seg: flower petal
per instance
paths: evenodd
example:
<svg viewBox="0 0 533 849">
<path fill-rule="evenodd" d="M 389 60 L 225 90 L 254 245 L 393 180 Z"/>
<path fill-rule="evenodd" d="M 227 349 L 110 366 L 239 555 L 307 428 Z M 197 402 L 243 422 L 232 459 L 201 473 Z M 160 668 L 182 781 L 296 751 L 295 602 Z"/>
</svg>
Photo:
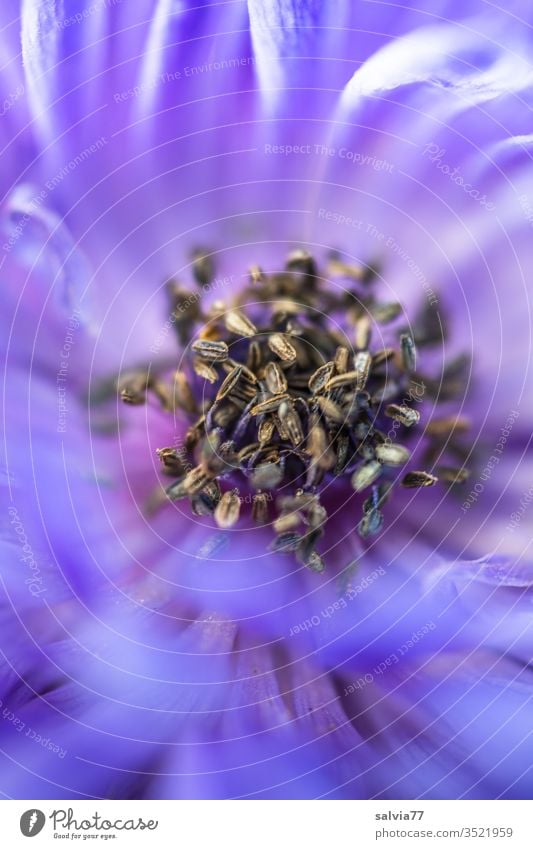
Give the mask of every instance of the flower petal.
<svg viewBox="0 0 533 849">
<path fill-rule="evenodd" d="M 345 700 L 345 709 L 353 712 L 355 726 L 366 723 L 372 744 L 365 750 L 368 766 L 365 776 L 374 798 L 432 799 L 449 798 L 468 799 L 527 798 L 530 779 L 532 741 L 527 719 L 533 695 L 530 678 L 508 664 L 502 663 L 493 655 L 473 651 L 468 658 L 442 655 L 419 667 L 409 660 L 382 673 Z"/>
</svg>

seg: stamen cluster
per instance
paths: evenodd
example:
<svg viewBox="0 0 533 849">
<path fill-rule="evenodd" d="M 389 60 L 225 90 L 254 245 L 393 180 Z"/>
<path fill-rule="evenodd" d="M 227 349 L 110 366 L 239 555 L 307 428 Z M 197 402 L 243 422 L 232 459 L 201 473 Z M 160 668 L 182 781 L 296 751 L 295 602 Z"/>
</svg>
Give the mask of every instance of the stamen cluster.
<svg viewBox="0 0 533 849">
<path fill-rule="evenodd" d="M 467 471 L 445 465 L 430 471 L 405 468 L 412 454 L 404 443 L 421 422 L 417 405 L 433 389 L 417 371 L 416 334 L 409 328 L 396 331 L 397 344 L 372 348 L 373 328 L 394 323 L 403 313 L 399 303 L 380 303 L 372 293 L 373 269 L 347 265 L 333 256 L 325 275 L 320 275 L 314 260 L 306 251 L 293 252 L 282 272 L 266 274 L 258 267 L 251 269 L 249 283 L 230 304 L 216 302 L 204 313 L 200 298 L 173 282 L 168 284 L 172 315 L 180 343 L 185 347 L 183 367 L 174 373 L 171 387 L 148 372 L 127 377 L 119 386 L 124 402 L 141 403 L 149 389 L 168 410 L 180 410 L 190 421 L 182 445 L 162 448 L 157 451 L 164 471 L 176 478 L 165 490 L 168 500 L 188 499 L 195 515 L 212 516 L 220 528 L 232 528 L 239 520 L 243 503 L 251 500 L 253 520 L 261 525 L 271 521 L 275 535 L 272 550 L 292 553 L 310 569 L 321 572 L 325 565 L 317 549 L 328 519 L 327 504 L 332 482 L 343 481 L 356 493 L 365 493 L 356 530 L 363 539 L 379 533 L 383 524 L 382 507 L 397 482 L 408 488 L 433 486 L 439 478 L 452 484 L 463 481 Z M 441 418 L 425 426 L 432 440 L 426 455 L 431 463 L 439 453 L 435 449 L 455 431 L 464 429 L 465 423 L 456 418 Z M 215 275 L 209 254 L 198 250 L 192 266 L 196 282 L 204 288 Z M 431 344 L 435 331 L 427 313 L 420 325 L 421 344 Z M 447 381 L 449 389 L 461 367 L 455 362 L 449 370 Z M 270 517 L 270 502 L 275 502 L 276 514 Z"/>
</svg>

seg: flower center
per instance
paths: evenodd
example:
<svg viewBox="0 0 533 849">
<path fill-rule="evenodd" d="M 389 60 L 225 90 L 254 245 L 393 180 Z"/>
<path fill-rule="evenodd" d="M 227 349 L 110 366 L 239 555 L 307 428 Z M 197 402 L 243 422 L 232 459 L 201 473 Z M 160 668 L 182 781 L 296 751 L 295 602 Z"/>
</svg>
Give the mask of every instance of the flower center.
<svg viewBox="0 0 533 849">
<path fill-rule="evenodd" d="M 405 488 L 430 487 L 438 482 L 461 483 L 468 475 L 462 464 L 441 465 L 444 445 L 462 455 L 449 437 L 466 429 L 468 423 L 456 417 L 443 417 L 421 424 L 420 406 L 427 397 L 448 399 L 463 386 L 464 359 L 449 365 L 440 383 L 421 375 L 416 347 L 442 341 L 442 328 L 429 303 L 414 327 L 391 329 L 404 317 L 400 303 L 380 303 L 372 293 L 375 270 L 346 264 L 332 256 L 326 275 L 321 275 L 313 258 L 303 250 L 291 254 L 282 273 L 266 273 L 257 267 L 251 269 L 249 283 L 229 305 L 217 301 L 204 311 L 200 292 L 209 289 L 215 273 L 208 253 L 198 251 L 193 262 L 197 293 L 170 281 L 171 318 L 184 351 L 181 367 L 174 373 L 171 386 L 148 371 L 131 375 L 118 383 L 122 399 L 128 403 L 143 403 L 147 391 L 154 393 L 165 408 L 186 418 L 188 426 L 182 443 L 157 450 L 164 472 L 175 478 L 165 491 L 169 500 L 187 499 L 195 515 L 210 516 L 224 530 L 235 526 L 249 503 L 254 523 L 273 523 L 272 550 L 292 553 L 311 570 L 322 571 L 324 564 L 318 549 L 328 518 L 328 504 L 343 486 L 348 495 L 361 494 L 357 531 L 363 540 L 380 532 L 383 524 L 383 507 L 396 483 Z M 412 435 L 424 426 L 425 468 L 410 468 Z M 392 338 L 384 345 L 384 333 Z"/>
</svg>

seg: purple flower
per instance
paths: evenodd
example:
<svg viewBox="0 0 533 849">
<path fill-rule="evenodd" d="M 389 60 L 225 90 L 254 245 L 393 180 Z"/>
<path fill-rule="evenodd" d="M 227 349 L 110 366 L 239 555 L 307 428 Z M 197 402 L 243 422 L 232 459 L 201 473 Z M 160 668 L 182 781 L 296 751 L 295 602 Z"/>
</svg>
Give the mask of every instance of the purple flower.
<svg viewBox="0 0 533 849">
<path fill-rule="evenodd" d="M 530 26 L 518 2 L 503 11 L 481 1 L 433 4 L 431 11 L 372 2 L 191 4 L 150 0 L 71 3 L 28 2 L 0 11 L 3 77 L 1 208 L 2 341 L 4 357 L 0 744 L 3 794 L 16 798 L 529 798 L 531 783 L 532 562 L 529 547 L 533 494 L 527 456 L 531 435 L 529 266 L 532 251 Z"/>
</svg>

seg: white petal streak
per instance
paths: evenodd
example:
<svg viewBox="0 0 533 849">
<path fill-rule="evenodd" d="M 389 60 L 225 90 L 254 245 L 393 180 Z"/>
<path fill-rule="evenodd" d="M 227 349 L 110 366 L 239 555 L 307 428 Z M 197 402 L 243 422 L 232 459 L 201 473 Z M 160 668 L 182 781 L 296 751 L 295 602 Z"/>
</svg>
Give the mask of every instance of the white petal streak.
<svg viewBox="0 0 533 849">
<path fill-rule="evenodd" d="M 69 313 L 76 309 L 80 312 L 84 321 L 89 321 L 87 310 L 87 289 L 89 282 L 89 266 L 85 256 L 76 244 L 65 222 L 50 208 L 44 202 L 43 196 L 38 187 L 28 184 L 19 184 L 5 203 L 4 212 L 7 220 L 2 219 L 2 225 L 10 227 L 17 240 L 18 234 L 24 233 L 25 239 L 14 246 L 22 252 L 27 252 L 27 244 L 31 241 L 38 256 L 55 274 L 56 289 L 61 306 Z"/>
<path fill-rule="evenodd" d="M 402 86 L 423 83 L 442 89 L 453 89 L 461 100 L 473 105 L 490 100 L 501 94 L 520 91 L 533 83 L 533 66 L 522 51 L 524 46 L 516 38 L 509 40 L 499 36 L 506 44 L 513 44 L 513 51 L 483 32 L 476 19 L 465 24 L 422 28 L 402 38 L 392 41 L 372 56 L 352 77 L 343 94 L 342 108 L 352 108 L 360 97 L 369 97 L 392 91 Z"/>
<path fill-rule="evenodd" d="M 94 63 L 95 51 L 90 49 L 102 39 L 105 23 L 104 15 L 95 13 L 84 15 L 84 11 L 79 11 L 83 25 L 76 23 L 72 11 L 63 0 L 45 0 L 38 4 L 30 0 L 23 0 L 22 11 L 22 54 L 29 100 L 37 124 L 46 136 L 53 136 L 53 117 L 49 107 L 73 86 L 72 75 L 66 73 L 63 64 L 71 54 L 82 51 L 76 60 L 78 67 L 83 63 L 84 78 L 88 79 L 99 70 Z M 92 107 L 85 96 L 85 109 L 89 111 Z"/>
<path fill-rule="evenodd" d="M 246 0 L 217 0 L 202 7 L 196 2 L 186 4 L 180 0 L 158 0 L 151 22 L 142 62 L 139 87 L 143 95 L 139 102 L 140 112 L 154 106 L 166 74 L 182 73 L 188 61 L 208 64 L 210 60 L 221 61 L 226 58 L 234 61 L 242 59 L 247 32 L 247 11 Z"/>
<path fill-rule="evenodd" d="M 287 59 L 314 56 L 325 56 L 338 53 L 343 33 L 343 28 L 347 23 L 348 6 L 346 2 L 328 3 L 317 0 L 302 3 L 297 0 L 271 0 L 267 3 L 262 0 L 248 0 L 252 41 L 257 62 L 257 71 L 266 104 L 272 106 L 280 95 L 276 90 L 287 84 Z M 294 78 L 290 84 L 296 84 Z"/>
</svg>

